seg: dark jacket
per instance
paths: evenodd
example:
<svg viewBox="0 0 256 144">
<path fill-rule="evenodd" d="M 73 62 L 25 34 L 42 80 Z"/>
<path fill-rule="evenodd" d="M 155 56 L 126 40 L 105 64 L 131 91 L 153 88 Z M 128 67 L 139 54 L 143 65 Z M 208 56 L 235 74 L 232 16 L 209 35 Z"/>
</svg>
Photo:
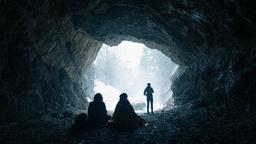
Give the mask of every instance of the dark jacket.
<svg viewBox="0 0 256 144">
<path fill-rule="evenodd" d="M 100 126 L 106 124 L 109 118 L 107 114 L 107 109 L 106 111 L 105 103 L 103 102 L 96 102 L 94 101 L 89 103 L 88 112 L 88 119 L 89 123 L 95 126 Z"/>
<path fill-rule="evenodd" d="M 117 105 L 114 112 L 113 117 L 113 122 L 114 126 L 124 128 L 132 128 L 144 126 L 145 122 L 145 120 L 138 116 L 135 112 L 132 106 L 128 100 L 127 99 L 125 100 L 120 100 Z"/>
<path fill-rule="evenodd" d="M 154 91 L 152 87 L 148 86 L 147 86 L 144 91 L 144 95 L 146 95 L 148 99 L 152 99 L 153 97 L 153 95 Z"/>
</svg>

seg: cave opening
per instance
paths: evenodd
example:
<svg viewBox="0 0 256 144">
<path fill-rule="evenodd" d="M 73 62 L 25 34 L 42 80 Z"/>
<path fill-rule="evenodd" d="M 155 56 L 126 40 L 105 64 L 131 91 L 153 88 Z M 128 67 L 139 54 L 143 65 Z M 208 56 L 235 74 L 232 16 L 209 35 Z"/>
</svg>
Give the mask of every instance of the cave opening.
<svg viewBox="0 0 256 144">
<path fill-rule="evenodd" d="M 39 1 L 31 0 L 23 1 L 15 0 L 11 1 L 3 0 L 0 2 L 1 14 L 0 27 L 1 31 L 0 50 L 0 143 L 66 143 L 75 144 L 82 143 L 185 143 L 256 143 L 256 74 L 256 1 L 250 0 L 199 1 L 195 0 L 84 0 L 67 0 Z M 102 79 L 112 78 L 102 86 L 110 86 L 114 80 L 121 82 L 111 86 L 117 89 L 120 85 L 119 92 L 115 95 L 118 100 L 119 93 L 124 92 L 128 93 L 130 101 L 132 97 L 142 97 L 142 102 L 146 101 L 142 93 L 147 82 L 151 82 L 154 89 L 160 91 L 161 85 L 171 86 L 172 98 L 166 103 L 171 104 L 175 103 L 175 108 L 169 111 L 157 112 L 153 115 L 140 115 L 150 124 L 146 127 L 140 128 L 126 134 L 122 132 L 112 132 L 107 128 L 101 128 L 76 136 L 70 135 L 70 128 L 81 113 L 86 113 L 89 103 L 87 98 L 92 99 L 97 89 L 98 80 L 92 77 L 103 71 L 93 64 L 96 57 L 100 58 L 102 42 L 111 46 L 103 45 L 110 51 L 123 40 L 133 41 L 142 43 L 154 51 L 159 50 L 177 64 L 177 70 L 168 70 L 165 66 L 162 70 L 168 74 L 163 80 L 173 80 L 165 85 L 163 81 L 156 83 L 147 77 L 147 81 L 144 82 L 138 78 L 132 78 L 136 86 L 129 91 L 129 76 L 133 76 L 133 70 L 125 70 L 128 74 L 123 73 L 115 78 L 105 75 Z M 104 70 L 114 70 L 108 74 L 114 74 L 122 68 L 111 62 Z M 112 97 L 103 97 L 109 110 L 109 106 L 115 107 L 116 103 L 106 100 Z M 133 46 L 129 46 L 133 54 L 140 49 Z M 164 98 L 159 94 L 155 94 L 155 103 L 157 98 Z M 137 92 L 141 96 L 137 96 L 131 92 Z M 158 78 L 165 74 L 157 74 Z M 140 60 L 133 59 L 137 64 Z M 170 78 L 173 71 L 176 73 Z M 168 91 L 165 89 L 160 92 Z"/>
<path fill-rule="evenodd" d="M 154 111 L 158 111 L 164 108 L 167 108 L 168 103 L 168 110 L 174 106 L 171 87 L 172 82 L 171 77 L 178 65 L 174 63 L 166 56 L 158 50 L 150 48 L 141 43 L 134 42 L 130 41 L 122 41 L 119 45 L 115 46 L 110 46 L 106 44 L 103 44 L 99 51 L 98 55 L 93 63 L 94 75 L 94 93 L 103 93 L 103 99 L 106 105 L 107 111 L 113 112 L 117 103 L 119 99 L 119 95 L 124 92 L 128 94 L 129 100 L 133 106 L 136 112 L 141 113 L 146 111 L 146 97 L 142 94 L 148 82 L 151 84 L 155 92 L 154 95 Z"/>
</svg>

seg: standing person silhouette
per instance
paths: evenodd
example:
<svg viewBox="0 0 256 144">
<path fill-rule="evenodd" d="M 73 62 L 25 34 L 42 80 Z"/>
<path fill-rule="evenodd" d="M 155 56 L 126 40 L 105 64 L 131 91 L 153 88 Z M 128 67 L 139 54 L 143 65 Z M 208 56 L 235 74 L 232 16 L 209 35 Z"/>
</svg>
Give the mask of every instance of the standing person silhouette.
<svg viewBox="0 0 256 144">
<path fill-rule="evenodd" d="M 154 91 L 153 88 L 152 88 L 150 83 L 148 83 L 147 86 L 144 91 L 144 95 L 146 95 L 147 99 L 147 112 L 149 115 L 149 102 L 151 106 L 151 112 L 153 115 L 153 95 Z"/>
</svg>

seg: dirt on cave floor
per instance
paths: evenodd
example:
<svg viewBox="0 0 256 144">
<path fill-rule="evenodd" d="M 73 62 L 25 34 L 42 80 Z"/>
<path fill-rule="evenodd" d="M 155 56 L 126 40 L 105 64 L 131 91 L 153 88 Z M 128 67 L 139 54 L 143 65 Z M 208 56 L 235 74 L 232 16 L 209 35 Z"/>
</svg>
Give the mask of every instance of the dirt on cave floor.
<svg viewBox="0 0 256 144">
<path fill-rule="evenodd" d="M 75 134 L 70 131 L 70 127 L 75 116 L 69 116 L 43 115 L 39 118 L 35 118 L 20 122 L 4 124 L 0 125 L 0 143 L 3 144 L 88 144 L 92 143 L 107 144 L 156 144 L 154 143 L 161 144 L 167 143 L 174 144 L 189 144 L 193 143 L 197 144 L 214 143 L 214 144 L 221 143 L 256 143 L 256 111 L 245 112 L 231 111 L 225 112 L 221 109 L 217 110 L 213 108 L 200 108 L 196 110 L 177 108 L 170 111 L 157 113 L 148 115 L 146 114 L 140 114 L 149 124 L 148 126 L 132 130 L 124 130 L 114 131 L 108 128 L 102 128 L 86 131 L 82 133 Z"/>
</svg>

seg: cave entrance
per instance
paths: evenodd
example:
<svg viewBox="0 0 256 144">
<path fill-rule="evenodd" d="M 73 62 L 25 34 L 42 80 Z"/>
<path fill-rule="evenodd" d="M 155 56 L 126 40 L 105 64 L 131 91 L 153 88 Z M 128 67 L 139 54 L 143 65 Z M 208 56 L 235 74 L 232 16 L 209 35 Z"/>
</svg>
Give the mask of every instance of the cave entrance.
<svg viewBox="0 0 256 144">
<path fill-rule="evenodd" d="M 162 109 L 166 104 L 168 100 L 169 106 L 173 103 L 172 97 L 171 84 L 171 75 L 177 66 L 176 64 L 172 62 L 169 58 L 159 51 L 155 49 L 151 49 L 147 47 L 143 44 L 129 41 L 122 41 L 119 45 L 111 47 L 105 44 L 101 48 L 93 64 L 94 68 L 94 77 L 95 81 L 94 92 L 96 93 L 100 92 L 103 96 L 103 99 L 106 105 L 108 111 L 113 111 L 119 99 L 119 95 L 124 92 L 128 94 L 128 99 L 132 104 L 136 112 L 146 112 L 146 97 L 142 94 L 148 82 L 151 84 L 155 92 L 154 95 L 154 111 Z"/>
</svg>

